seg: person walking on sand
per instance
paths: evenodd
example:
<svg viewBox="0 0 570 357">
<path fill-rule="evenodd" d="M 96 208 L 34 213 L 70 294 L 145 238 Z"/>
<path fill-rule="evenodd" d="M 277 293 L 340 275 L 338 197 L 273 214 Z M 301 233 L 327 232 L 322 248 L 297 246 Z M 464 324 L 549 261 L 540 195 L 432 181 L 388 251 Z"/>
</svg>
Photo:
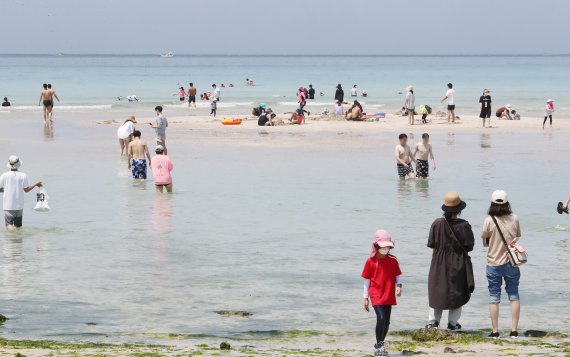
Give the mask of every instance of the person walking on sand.
<svg viewBox="0 0 570 357">
<path fill-rule="evenodd" d="M 210 116 L 214 115 L 214 119 L 216 117 L 217 109 L 217 100 L 215 97 L 212 101 L 210 106 L 211 108 Z"/>
<path fill-rule="evenodd" d="M 118 128 L 117 133 L 118 138 L 121 151 L 121 157 L 124 153 L 126 148 L 128 152 L 128 146 L 132 140 L 132 135 L 135 130 L 135 126 L 136 120 L 134 116 L 129 116 L 129 118 Z"/>
<path fill-rule="evenodd" d="M 22 227 L 24 203 L 24 194 L 32 191 L 35 187 L 42 188 L 42 182 L 38 182 L 30 186 L 28 176 L 24 173 L 18 171 L 22 163 L 18 156 L 9 156 L 7 167 L 11 170 L 0 176 L 0 192 L 3 192 L 3 208 L 5 215 L 5 225 L 7 230 L 11 232 L 18 228 Z"/>
<path fill-rule="evenodd" d="M 416 145 L 412 156 L 415 160 L 416 166 L 416 177 L 420 179 L 427 179 L 429 176 L 429 158 L 431 158 L 433 165 L 434 172 L 436 170 L 436 166 L 435 159 L 433 153 L 432 146 L 429 142 L 429 134 L 425 133 L 422 136 L 422 141 L 417 144 Z"/>
<path fill-rule="evenodd" d="M 371 304 L 376 314 L 377 320 L 375 331 L 376 335 L 376 343 L 374 346 L 374 356 L 388 356 L 384 343 L 390 325 L 392 306 L 397 305 L 396 297 L 400 297 L 402 292 L 401 273 L 398 261 L 395 256 L 390 254 L 390 250 L 395 247 L 390 234 L 384 230 L 378 230 L 375 234 L 370 255 L 366 262 L 361 275 L 364 280 L 364 310 L 369 313 Z"/>
<path fill-rule="evenodd" d="M 40 96 L 39 102 L 39 106 L 43 105 L 43 109 L 44 123 L 49 124 L 53 122 L 52 116 L 53 104 L 54 96 L 59 102 L 59 99 L 53 90 L 49 89 L 47 84 L 43 83 L 43 89 Z"/>
<path fill-rule="evenodd" d="M 491 338 L 500 338 L 498 323 L 499 317 L 499 306 L 501 299 L 501 288 L 504 280 L 506 285 L 505 289 L 511 304 L 511 338 L 518 338 L 518 326 L 520 315 L 520 299 L 519 295 L 520 269 L 512 265 L 503 237 L 509 246 L 514 246 L 519 240 L 521 236 L 521 231 L 518 217 L 512 213 L 512 209 L 505 191 L 497 190 L 492 195 L 488 215 L 484 221 L 482 233 L 483 245 L 488 248 L 486 273 L 490 297 L 489 308 L 492 326 Z"/>
<path fill-rule="evenodd" d="M 149 123 L 154 130 L 155 128 L 156 138 L 156 144 L 163 146 L 165 154 L 167 153 L 166 140 L 166 129 L 168 126 L 168 121 L 166 117 L 162 114 L 163 109 L 162 106 L 156 106 L 155 111 L 156 115 L 155 124 Z"/>
<path fill-rule="evenodd" d="M 141 132 L 136 129 L 133 133 L 133 141 L 129 143 L 128 150 L 128 168 L 132 171 L 132 175 L 134 179 L 138 179 L 147 180 L 147 165 L 146 158 L 148 158 L 150 166 L 151 160 L 148 148 L 147 143 L 141 139 Z"/>
<path fill-rule="evenodd" d="M 456 192 L 450 192 L 445 195 L 442 209 L 444 213 L 444 217 L 436 219 L 431 226 L 427 246 L 433 250 L 428 281 L 428 292 L 430 309 L 427 328 L 439 328 L 443 310 L 449 310 L 448 323 L 447 328 L 452 331 L 460 331 L 462 327 L 459 323 L 463 306 L 469 301 L 475 287 L 471 260 L 468 254 L 474 248 L 474 235 L 470 224 L 459 217 L 462 211 L 466 208 L 466 204 Z"/>
<path fill-rule="evenodd" d="M 168 156 L 166 156 L 165 149 L 162 145 L 157 145 L 155 151 L 156 155 L 152 158 L 151 169 L 153 176 L 155 187 L 157 192 L 163 193 L 165 188 L 168 193 L 171 193 L 173 186 L 171 172 L 173 169 L 173 165 L 170 160 Z"/>
<path fill-rule="evenodd" d="M 399 143 L 395 149 L 395 159 L 396 159 L 398 175 L 402 181 L 407 177 L 411 178 L 415 178 L 414 171 L 411 162 L 413 158 L 410 147 L 407 144 L 408 136 L 403 133 L 399 135 Z"/>
<path fill-rule="evenodd" d="M 196 99 L 197 89 L 192 82 L 190 84 L 189 82 L 189 87 L 187 92 L 188 94 L 188 106 L 190 107 L 193 105 L 196 109 Z"/>
<path fill-rule="evenodd" d="M 455 123 L 455 99 L 454 101 L 455 89 L 454 91 L 452 82 L 447 84 L 448 89 L 446 93 L 441 102 L 447 101 L 447 109 L 448 113 L 447 117 L 448 119 L 448 123 Z"/>
<path fill-rule="evenodd" d="M 542 128 L 544 131 L 544 127 L 548 118 L 550 119 L 550 128 L 552 128 L 552 119 L 553 121 L 552 115 L 555 110 L 554 104 L 552 99 L 548 99 L 546 102 L 545 110 L 545 114 L 543 123 Z"/>
<path fill-rule="evenodd" d="M 335 97 L 335 101 L 337 101 L 342 104 L 344 101 L 344 92 L 342 88 L 341 84 L 338 84 L 336 88 Z"/>
<path fill-rule="evenodd" d="M 492 100 L 490 95 L 490 91 L 488 89 L 484 89 L 479 101 L 480 105 L 481 112 L 480 113 L 480 118 L 482 119 L 483 127 L 491 128 L 491 115 L 492 111 L 491 106 Z M 486 126 L 486 122 L 487 118 L 489 122 L 489 124 L 490 125 Z"/>
<path fill-rule="evenodd" d="M 404 104 L 404 108 L 406 112 L 408 115 L 409 121 L 409 125 L 414 125 L 415 119 L 415 97 L 413 89 L 413 85 L 412 87 L 411 85 L 406 88 L 406 96 Z"/>
</svg>

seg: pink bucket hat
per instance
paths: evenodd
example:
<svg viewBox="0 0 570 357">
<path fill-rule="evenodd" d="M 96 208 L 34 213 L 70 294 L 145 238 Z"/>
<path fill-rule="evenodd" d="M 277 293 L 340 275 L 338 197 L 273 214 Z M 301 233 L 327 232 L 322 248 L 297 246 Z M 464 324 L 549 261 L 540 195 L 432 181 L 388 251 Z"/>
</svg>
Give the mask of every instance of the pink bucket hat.
<svg viewBox="0 0 570 357">
<path fill-rule="evenodd" d="M 384 230 L 377 230 L 375 233 L 373 243 L 372 242 L 371 255 L 369 256 L 373 257 L 376 256 L 377 250 L 374 245 L 378 245 L 379 247 L 384 248 L 388 247 L 390 248 L 394 248 L 394 244 L 391 237 L 390 233 Z"/>
</svg>

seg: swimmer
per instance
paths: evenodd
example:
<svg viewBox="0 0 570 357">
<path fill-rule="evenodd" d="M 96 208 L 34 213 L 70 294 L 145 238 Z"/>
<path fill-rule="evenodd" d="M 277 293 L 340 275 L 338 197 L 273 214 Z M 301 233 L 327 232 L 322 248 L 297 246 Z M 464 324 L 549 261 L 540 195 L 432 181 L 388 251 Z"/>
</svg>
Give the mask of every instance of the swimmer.
<svg viewBox="0 0 570 357">
<path fill-rule="evenodd" d="M 174 93 L 173 96 L 179 95 L 179 101 L 184 103 L 186 95 L 186 91 L 185 91 L 184 87 L 180 87 L 177 93 Z"/>
<path fill-rule="evenodd" d="M 2 104 L 2 107 L 10 107 L 11 105 L 11 103 L 9 102 L 7 97 L 4 97 L 4 100 Z"/>
</svg>

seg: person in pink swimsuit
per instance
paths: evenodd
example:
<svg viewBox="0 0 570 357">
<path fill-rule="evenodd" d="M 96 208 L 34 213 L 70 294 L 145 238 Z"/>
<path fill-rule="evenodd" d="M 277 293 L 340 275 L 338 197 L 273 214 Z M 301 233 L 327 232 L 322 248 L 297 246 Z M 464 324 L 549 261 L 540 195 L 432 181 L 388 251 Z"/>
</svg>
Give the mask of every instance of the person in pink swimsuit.
<svg viewBox="0 0 570 357">
<path fill-rule="evenodd" d="M 163 193 L 165 188 L 168 193 L 172 193 L 172 186 L 173 188 L 171 172 L 173 168 L 173 165 L 168 156 L 164 155 L 164 148 L 162 145 L 158 145 L 155 150 L 156 155 L 152 158 L 151 163 L 151 168 L 153 175 L 154 182 L 157 192 Z"/>
</svg>

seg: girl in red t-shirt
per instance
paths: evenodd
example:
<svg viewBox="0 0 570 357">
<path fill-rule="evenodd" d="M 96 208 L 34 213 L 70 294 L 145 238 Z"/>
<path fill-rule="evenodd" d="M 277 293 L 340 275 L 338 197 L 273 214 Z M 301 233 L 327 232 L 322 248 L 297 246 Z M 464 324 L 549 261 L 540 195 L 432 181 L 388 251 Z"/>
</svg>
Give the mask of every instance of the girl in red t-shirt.
<svg viewBox="0 0 570 357">
<path fill-rule="evenodd" d="M 377 316 L 376 333 L 375 356 L 389 356 L 384 345 L 384 341 L 389 329 L 392 305 L 396 305 L 396 296 L 400 297 L 402 287 L 400 279 L 401 271 L 397 260 L 395 256 L 389 254 L 390 249 L 394 248 L 394 244 L 390 235 L 386 230 L 378 230 L 375 234 L 369 259 L 366 262 L 361 277 L 365 279 L 364 286 L 364 309 L 369 312 L 370 301 Z"/>
</svg>

